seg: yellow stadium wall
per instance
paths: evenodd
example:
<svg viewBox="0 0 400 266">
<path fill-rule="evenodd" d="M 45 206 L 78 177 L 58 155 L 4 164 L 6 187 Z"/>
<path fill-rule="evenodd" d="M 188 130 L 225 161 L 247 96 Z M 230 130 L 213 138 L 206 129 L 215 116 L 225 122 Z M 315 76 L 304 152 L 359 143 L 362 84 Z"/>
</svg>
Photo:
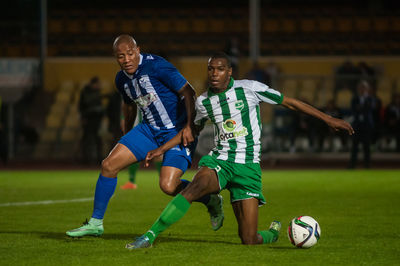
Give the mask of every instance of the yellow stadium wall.
<svg viewBox="0 0 400 266">
<path fill-rule="evenodd" d="M 73 81 L 77 89 L 81 89 L 86 82 L 93 76 L 97 76 L 103 81 L 103 92 L 107 93 L 114 89 L 114 79 L 119 67 L 113 57 L 108 58 L 51 58 L 46 61 L 45 68 L 45 88 L 49 91 L 56 91 L 64 81 Z M 259 59 L 259 64 L 262 68 L 272 61 L 278 64 L 284 74 L 293 75 L 309 75 L 330 76 L 334 74 L 334 69 L 348 59 L 355 63 L 363 61 L 372 66 L 378 67 L 382 69 L 385 77 L 398 79 L 400 76 L 400 57 L 267 57 L 263 57 Z M 196 90 L 197 94 L 204 92 L 207 87 L 207 57 L 180 57 L 169 60 L 174 64 L 193 86 Z M 261 109 L 263 123 L 270 123 L 272 115 L 272 107 L 264 104 Z M 240 77 L 244 77 L 247 72 L 251 69 L 252 64 L 250 60 L 243 58 L 240 62 Z"/>
<path fill-rule="evenodd" d="M 259 63 L 262 67 L 266 66 L 268 62 L 274 62 L 278 64 L 284 74 L 303 75 L 333 75 L 333 69 L 341 64 L 344 60 L 348 59 L 355 63 L 363 61 L 370 65 L 382 68 L 385 77 L 396 78 L 400 77 L 400 57 L 261 57 Z M 88 80 L 93 76 L 97 76 L 111 84 L 113 84 L 116 72 L 120 69 L 112 57 L 108 58 L 49 58 L 45 64 L 45 88 L 50 91 L 57 90 L 63 81 L 72 81 L 79 85 Z M 207 57 L 182 57 L 170 59 L 171 61 L 181 72 L 197 90 L 198 94 L 206 89 L 207 68 Z M 240 76 L 243 77 L 251 68 L 251 61 L 244 58 L 240 62 Z"/>
<path fill-rule="evenodd" d="M 371 66 L 383 68 L 384 75 L 391 78 L 396 78 L 400 76 L 400 57 L 385 57 L 364 57 L 360 56 L 346 57 L 341 57 L 337 56 L 333 57 L 281 57 L 261 57 L 258 63 L 262 66 L 266 66 L 270 62 L 274 62 L 279 65 L 284 74 L 297 75 L 332 75 L 335 68 L 342 64 L 345 60 L 349 60 L 355 64 L 361 62 L 365 62 Z M 252 65 L 250 60 L 242 60 L 240 66 L 240 75 L 243 76 L 250 70 Z"/>
<path fill-rule="evenodd" d="M 101 79 L 109 82 L 113 82 L 115 78 L 115 75 L 119 69 L 118 65 L 113 58 L 51 58 L 45 61 L 45 87 L 47 91 L 56 91 L 64 81 L 73 81 L 77 85 L 89 80 L 92 76 L 97 76 Z"/>
</svg>

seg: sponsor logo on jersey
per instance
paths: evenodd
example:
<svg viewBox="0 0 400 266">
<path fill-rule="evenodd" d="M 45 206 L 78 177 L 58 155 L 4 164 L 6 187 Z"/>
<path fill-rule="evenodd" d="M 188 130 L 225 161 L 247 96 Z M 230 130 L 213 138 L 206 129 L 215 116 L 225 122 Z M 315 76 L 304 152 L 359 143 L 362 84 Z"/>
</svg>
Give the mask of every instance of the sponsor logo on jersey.
<svg viewBox="0 0 400 266">
<path fill-rule="evenodd" d="M 240 111 L 244 108 L 244 105 L 243 100 L 238 100 L 240 101 L 236 101 L 235 104 L 235 108 Z"/>
<path fill-rule="evenodd" d="M 157 99 L 156 95 L 153 93 L 149 93 L 149 94 L 142 96 L 141 96 L 134 100 L 137 105 L 142 108 L 146 108 L 147 107 L 152 103 L 156 101 Z"/>
<path fill-rule="evenodd" d="M 223 121 L 223 127 L 226 132 L 230 132 L 234 131 L 234 130 L 236 127 L 236 121 L 235 121 L 231 119 L 227 119 L 224 123 Z"/>
<path fill-rule="evenodd" d="M 224 132 L 219 135 L 219 139 L 223 141 L 231 139 L 239 138 L 240 137 L 246 136 L 248 135 L 248 131 L 246 127 L 241 127 L 240 129 L 236 129 L 237 127 L 237 122 L 232 119 L 227 119 L 226 121 L 222 123 L 223 131 Z"/>
<path fill-rule="evenodd" d="M 246 196 L 247 195 L 254 197 L 259 197 L 259 194 L 258 193 L 246 192 Z"/>
</svg>

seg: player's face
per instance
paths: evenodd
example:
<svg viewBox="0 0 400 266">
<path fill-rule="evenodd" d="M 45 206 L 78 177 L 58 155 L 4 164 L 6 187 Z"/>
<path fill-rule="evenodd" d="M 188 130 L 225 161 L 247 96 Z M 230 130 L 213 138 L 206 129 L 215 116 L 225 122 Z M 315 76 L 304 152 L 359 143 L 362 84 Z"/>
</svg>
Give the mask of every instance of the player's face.
<svg viewBox="0 0 400 266">
<path fill-rule="evenodd" d="M 131 75 L 133 75 L 136 71 L 138 67 L 140 59 L 140 49 L 132 44 L 126 43 L 122 43 L 117 46 L 117 47 L 114 52 L 118 62 L 122 70 Z"/>
<path fill-rule="evenodd" d="M 222 92 L 228 87 L 232 73 L 232 68 L 228 66 L 228 63 L 226 59 L 222 58 L 217 58 L 209 60 L 208 65 L 208 81 L 211 88 L 214 92 Z"/>
</svg>

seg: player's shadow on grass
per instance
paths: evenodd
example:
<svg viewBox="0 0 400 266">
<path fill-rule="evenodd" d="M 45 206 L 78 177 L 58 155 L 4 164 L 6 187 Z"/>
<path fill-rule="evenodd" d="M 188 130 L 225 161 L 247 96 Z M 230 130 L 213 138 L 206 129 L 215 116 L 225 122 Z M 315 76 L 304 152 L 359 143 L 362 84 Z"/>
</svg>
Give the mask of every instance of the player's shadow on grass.
<svg viewBox="0 0 400 266">
<path fill-rule="evenodd" d="M 189 235 L 192 237 L 196 237 L 198 236 L 199 239 L 187 238 L 180 236 L 177 237 L 176 235 L 159 236 L 156 241 L 160 243 L 163 242 L 167 243 L 170 242 L 185 242 L 206 243 L 216 243 L 234 245 L 238 245 L 239 243 L 230 242 L 221 240 L 215 239 L 215 236 L 211 235 L 204 234 L 204 235 Z M 104 234 L 104 235 L 100 237 L 106 240 L 117 240 L 115 239 L 132 241 L 136 238 L 141 236 L 141 234 Z M 211 239 L 209 240 L 204 240 L 205 237 Z"/>
<path fill-rule="evenodd" d="M 236 245 L 240 245 L 240 243 L 230 242 L 228 241 L 218 240 L 212 237 L 209 238 L 209 240 L 199 239 L 194 239 L 175 237 L 170 237 L 167 236 L 163 237 L 158 237 L 157 240 L 159 243 L 166 242 L 164 243 L 173 242 L 183 242 L 200 243 L 204 243 L 217 244 L 215 243 L 221 244 Z M 204 236 L 201 237 L 204 238 Z"/>
<path fill-rule="evenodd" d="M 0 235 L 3 234 L 25 234 L 36 235 L 40 238 L 46 239 L 50 239 L 64 241 L 80 241 L 78 240 L 87 241 L 97 241 L 97 239 L 110 240 L 122 240 L 131 241 L 142 235 L 140 234 L 130 234 L 126 233 L 120 234 L 121 233 L 113 234 L 104 234 L 103 236 L 97 237 L 71 238 L 66 235 L 65 232 L 51 232 L 29 231 L 31 232 L 23 231 L 0 231 Z M 241 245 L 238 243 L 221 240 L 216 239 L 214 235 L 205 234 L 203 235 L 191 235 L 191 237 L 197 237 L 200 239 L 186 238 L 179 236 L 177 237 L 173 235 L 161 236 L 157 238 L 157 242 L 162 242 L 166 243 L 171 242 L 183 242 L 206 243 L 216 243 L 234 245 Z M 209 238 L 209 240 L 205 240 L 204 237 Z"/>
<path fill-rule="evenodd" d="M 49 239 L 56 239 L 60 240 L 65 239 L 66 235 L 65 232 L 49 232 L 31 231 L 0 231 L 0 235 L 3 234 L 11 234 L 32 235 L 36 235 L 40 238 Z"/>
<path fill-rule="evenodd" d="M 271 249 L 282 250 L 304 250 L 306 249 L 302 249 L 291 246 L 270 246 L 267 248 Z"/>
</svg>

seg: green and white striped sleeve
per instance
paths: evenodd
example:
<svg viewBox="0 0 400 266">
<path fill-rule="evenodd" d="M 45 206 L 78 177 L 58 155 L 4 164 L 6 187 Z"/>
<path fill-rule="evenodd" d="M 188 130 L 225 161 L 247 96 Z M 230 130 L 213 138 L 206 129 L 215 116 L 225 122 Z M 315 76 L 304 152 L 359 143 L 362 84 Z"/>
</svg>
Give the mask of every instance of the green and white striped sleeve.
<svg viewBox="0 0 400 266">
<path fill-rule="evenodd" d="M 283 100 L 283 94 L 282 94 L 278 91 L 271 88 L 264 84 L 257 81 L 253 81 L 253 84 L 252 89 L 255 95 L 260 102 L 266 102 L 272 104 L 281 104 Z"/>
</svg>

